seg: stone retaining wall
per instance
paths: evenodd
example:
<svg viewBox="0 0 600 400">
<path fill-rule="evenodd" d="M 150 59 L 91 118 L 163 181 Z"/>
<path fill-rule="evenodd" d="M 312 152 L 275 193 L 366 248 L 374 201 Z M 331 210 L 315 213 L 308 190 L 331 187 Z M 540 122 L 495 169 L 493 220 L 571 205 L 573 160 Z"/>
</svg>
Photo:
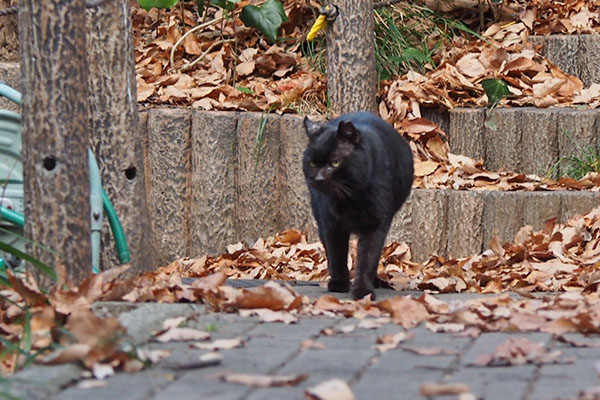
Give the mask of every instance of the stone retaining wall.
<svg viewBox="0 0 600 400">
<path fill-rule="evenodd" d="M 594 34 L 588 34 L 584 35 L 564 35 L 530 36 L 530 41 L 537 45 L 541 45 L 541 54 L 545 56 L 565 72 L 580 78 L 586 87 L 594 83 L 600 83 L 600 59 L 597 54 L 600 54 L 600 35 Z"/>
<path fill-rule="evenodd" d="M 600 142 L 600 109 L 552 108 L 542 109 L 532 107 L 498 108 L 492 112 L 497 125 L 495 131 L 485 126 L 485 108 L 456 108 L 450 111 L 427 110 L 423 112 L 424 116 L 440 125 L 448 135 L 448 142 L 453 153 L 465 155 L 476 159 L 483 158 L 486 169 L 493 170 L 504 170 L 544 176 L 563 157 L 582 156 L 584 149 L 591 146 L 595 148 Z M 568 164 L 562 163 L 557 171 L 563 172 Z"/>
<path fill-rule="evenodd" d="M 316 229 L 311 215 L 307 191 L 301 169 L 301 156 L 307 141 L 302 125 L 302 116 L 269 114 L 262 140 L 257 139 L 260 121 L 266 115 L 258 113 L 211 112 L 184 109 L 156 108 L 143 112 L 142 122 L 147 124 L 148 195 L 153 220 L 153 242 L 160 255 L 161 265 L 178 256 L 222 252 L 227 244 L 239 241 L 251 243 L 261 236 L 269 235 L 288 228 L 304 229 L 311 239 L 316 239 Z M 447 256 L 464 256 L 476 253 L 486 248 L 495 229 L 503 241 L 510 240 L 522 225 L 529 224 L 540 230 L 547 219 L 557 216 L 562 222 L 575 214 L 590 210 L 600 202 L 600 193 L 586 192 L 513 192 L 416 189 L 395 219 L 388 239 L 407 241 L 411 246 L 415 259 L 422 260 L 432 253 Z"/>
</svg>

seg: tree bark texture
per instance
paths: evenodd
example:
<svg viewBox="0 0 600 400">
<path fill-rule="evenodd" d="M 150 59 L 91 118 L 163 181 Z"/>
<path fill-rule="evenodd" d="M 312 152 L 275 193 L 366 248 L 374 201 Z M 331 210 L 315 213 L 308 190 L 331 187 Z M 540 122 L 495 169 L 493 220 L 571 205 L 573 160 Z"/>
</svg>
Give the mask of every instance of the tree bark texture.
<svg viewBox="0 0 600 400">
<path fill-rule="evenodd" d="M 376 102 L 377 80 L 374 51 L 374 31 L 373 0 L 336 0 L 329 3 L 338 7 L 339 13 L 334 22 L 328 22 L 326 34 L 327 38 L 327 82 L 328 94 L 333 114 L 339 114 L 361 110 L 376 112 L 377 108 Z"/>
<path fill-rule="evenodd" d="M 26 224 L 25 232 L 33 241 L 59 252 L 61 256 L 46 251 L 37 246 L 32 246 L 30 250 L 33 256 L 53 267 L 63 263 L 69 275 L 76 283 L 91 272 L 90 242 L 90 212 L 87 149 L 89 142 L 89 115 L 87 95 L 87 82 L 88 70 L 85 29 L 84 0 L 20 0 L 19 17 L 23 87 L 22 124 Z M 49 281 L 42 279 L 40 284 L 47 286 Z"/>
<path fill-rule="evenodd" d="M 100 167 L 103 185 L 122 223 L 129 246 L 133 271 L 149 270 L 153 267 L 150 252 L 149 218 L 144 177 L 145 173 L 142 143 L 142 133 L 138 114 L 132 27 L 129 0 L 116 0 L 104 2 L 87 10 L 88 32 L 87 41 L 89 52 L 89 95 L 91 119 L 91 144 Z M 109 226 L 105 219 L 102 236 L 102 268 L 106 269 L 118 263 L 114 242 Z"/>
<path fill-rule="evenodd" d="M 17 15 L 0 16 L 0 61 L 18 61 L 19 57 L 18 21 Z M 18 0 L 0 0 L 0 9 L 3 9 L 18 5 Z"/>
</svg>

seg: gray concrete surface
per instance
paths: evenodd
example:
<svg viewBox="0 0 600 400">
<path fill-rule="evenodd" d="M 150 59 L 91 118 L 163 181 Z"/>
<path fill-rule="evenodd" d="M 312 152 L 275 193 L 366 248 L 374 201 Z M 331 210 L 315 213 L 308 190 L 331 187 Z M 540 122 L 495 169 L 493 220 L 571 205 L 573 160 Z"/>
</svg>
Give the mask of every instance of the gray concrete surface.
<svg viewBox="0 0 600 400">
<path fill-rule="evenodd" d="M 83 388 L 85 370 L 73 364 L 50 367 L 33 365 L 11 378 L 11 391 L 19 398 L 67 400 L 71 399 L 108 400 L 125 399 L 181 400 L 186 399 L 237 400 L 304 399 L 306 389 L 332 378 L 340 378 L 348 383 L 357 399 L 421 399 L 420 388 L 424 382 L 449 383 L 463 383 L 469 386 L 474 399 L 505 399 L 528 400 L 574 399 L 582 392 L 600 385 L 597 364 L 600 360 L 600 349 L 576 347 L 558 341 L 547 333 L 483 333 L 477 338 L 461 337 L 448 333 L 433 333 L 422 325 L 411 330 L 415 336 L 394 350 L 381 353 L 373 347 L 378 337 L 403 330 L 392 322 L 375 329 L 357 328 L 350 333 L 327 336 L 323 329 L 360 323 L 358 319 L 338 317 L 301 316 L 296 324 L 263 323 L 256 317 L 242 317 L 236 314 L 213 313 L 200 304 L 130 304 L 107 302 L 93 305 L 97 313 L 115 315 L 128 330 L 127 341 L 145 349 L 170 349 L 171 355 L 143 371 L 132 373 L 118 373 L 98 383 L 99 387 Z M 219 351 L 223 359 L 219 365 L 200 367 L 193 362 L 206 351 L 193 348 L 186 342 L 159 343 L 152 340 L 152 333 L 160 327 L 163 320 L 179 316 L 191 317 L 186 326 L 199 329 L 211 329 L 212 340 L 240 337 L 247 341 L 244 347 Z M 505 367 L 477 367 L 472 364 L 478 355 L 490 353 L 511 336 L 524 336 L 575 360 L 570 364 L 525 365 Z M 307 379 L 295 386 L 260 388 L 222 381 L 219 375 L 228 373 L 279 375 L 307 374 Z M 295 285 L 295 290 L 313 299 L 325 293 L 325 288 L 314 285 Z M 428 356 L 408 351 L 401 347 L 426 348 L 437 347 L 445 351 L 441 354 Z M 478 296 L 471 294 L 438 295 L 444 301 L 469 299 Z M 323 349 L 300 349 L 303 340 L 313 340 L 324 345 Z M 387 290 L 377 290 L 378 300 L 400 294 L 417 294 Z M 581 341 L 597 339 L 571 333 L 570 339 Z M 252 286 L 260 282 L 240 281 L 235 286 Z M 444 396 L 451 399 L 458 396 Z"/>
</svg>

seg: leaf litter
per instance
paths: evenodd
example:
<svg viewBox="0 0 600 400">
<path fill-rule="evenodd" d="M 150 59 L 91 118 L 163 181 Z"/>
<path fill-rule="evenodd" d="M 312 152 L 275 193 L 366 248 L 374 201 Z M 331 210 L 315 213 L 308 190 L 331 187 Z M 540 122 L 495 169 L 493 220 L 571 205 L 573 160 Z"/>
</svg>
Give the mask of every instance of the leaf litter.
<svg viewBox="0 0 600 400">
<path fill-rule="evenodd" d="M 17 346 L 26 328 L 23 321 L 30 317 L 31 349 L 45 356 L 41 362 L 53 364 L 80 360 L 89 369 L 134 371 L 143 368 L 142 360 L 158 360 L 166 354 L 132 356 L 122 341 L 126 331 L 115 318 L 94 315 L 89 305 L 99 300 L 202 302 L 215 311 L 266 310 L 272 312 L 369 318 L 389 318 L 407 328 L 424 322 L 431 330 L 474 336 L 483 331 L 542 331 L 562 335 L 569 332 L 598 333 L 600 324 L 598 289 L 600 282 L 599 209 L 561 225 L 551 220 L 540 233 L 528 227 L 522 228 L 511 243 L 494 243 L 488 251 L 458 260 L 433 256 L 423 264 L 412 262 L 407 245 L 395 242 L 385 248 L 378 271 L 381 278 L 400 290 L 414 289 L 443 293 L 458 292 L 497 293 L 495 297 L 447 303 L 427 293 L 415 298 L 407 296 L 381 302 L 339 300 L 326 295 L 314 301 L 296 294 L 289 285 L 272 282 L 253 290 L 224 287 L 226 278 L 297 280 L 326 280 L 327 272 L 323 248 L 319 243 L 309 244 L 299 232 L 291 231 L 258 242 L 252 247 L 239 246 L 224 255 L 178 260 L 153 272 L 118 280 L 128 266 L 93 275 L 78 286 L 65 282 L 44 295 L 30 275 L 16 277 L 7 272 L 11 286 L 1 289 L 0 326 L 4 339 L 2 350 L 10 343 Z M 423 75 L 413 72 L 382 83 L 380 113 L 410 140 L 417 167 L 416 187 L 451 187 L 456 189 L 527 190 L 598 190 L 600 175 L 591 173 L 579 181 L 565 178 L 555 182 L 530 175 L 484 171 L 482 161 L 449 153 L 444 131 L 421 116 L 420 105 L 452 108 L 461 105 L 487 105 L 480 81 L 491 76 L 505 80 L 512 94 L 501 101 L 503 105 L 561 106 L 582 104 L 596 108 L 600 103 L 600 85 L 585 89 L 577 78 L 567 75 L 538 54 L 538 49 L 524 40 L 529 34 L 597 32 L 599 28 L 598 7 L 590 2 L 572 2 L 565 7 L 541 0 L 528 3 L 515 24 L 492 26 L 486 32 L 487 41 L 462 41 L 433 68 Z M 313 102 L 312 111 L 325 112 L 325 80 L 301 56 L 297 47 L 269 46 L 231 19 L 187 40 L 175 53 L 175 67 L 171 71 L 167 54 L 182 34 L 176 11 L 165 12 L 160 19 L 155 9 L 148 14 L 134 7 L 138 100 L 148 104 L 190 105 L 195 108 L 230 110 L 268 110 L 276 106 L 279 112 L 296 111 L 305 102 Z M 292 24 L 283 28 L 292 36 L 306 30 L 306 10 L 296 1 L 284 2 Z M 9 374 L 24 362 L 24 354 L 4 350 L 0 362 L 1 373 Z M 207 51 L 217 36 L 235 33 L 249 46 L 240 50 L 239 64 L 230 42 L 223 41 Z M 201 52 L 208 52 L 195 68 L 180 68 Z M 236 347 L 244 343 L 235 339 L 229 343 L 213 342 L 211 349 Z M 185 26 L 196 24 L 190 11 L 184 8 Z M 412 310 L 410 317 L 401 316 L 400 307 Z M 274 320 L 293 321 L 288 317 L 276 318 L 264 311 L 260 311 Z M 192 284 L 183 284 L 182 277 L 196 278 Z M 519 299 L 502 292 L 508 291 L 523 294 Z M 51 345 L 57 341 L 63 347 L 53 351 Z M 231 80 L 234 69 L 239 77 Z"/>
<path fill-rule="evenodd" d="M 321 245 L 308 243 L 299 231 L 286 231 L 273 237 L 259 240 L 254 247 L 237 246 L 233 252 L 196 259 L 182 258 L 158 270 L 123 279 L 118 276 L 127 269 L 110 270 L 90 277 L 78 286 L 68 284 L 43 295 L 30 276 L 10 277 L 21 284 L 2 289 L 0 326 L 8 341 L 14 342 L 23 336 L 24 298 L 34 299 L 28 310 L 31 314 L 32 348 L 46 354 L 42 361 L 51 364 L 79 361 L 89 368 L 98 364 L 109 365 L 115 370 L 135 370 L 143 367 L 142 357 L 132 357 L 123 347 L 124 329 L 114 317 L 101 318 L 91 311 L 89 304 L 99 300 L 186 302 L 202 302 L 211 310 L 256 315 L 265 320 L 292 324 L 300 315 L 318 315 L 360 318 L 359 324 L 348 324 L 330 333 L 341 334 L 393 322 L 408 330 L 423 323 L 429 330 L 476 337 L 480 332 L 546 332 L 559 335 L 575 332 L 587 334 L 600 333 L 600 207 L 562 224 L 550 219 L 542 231 L 534 231 L 529 227 L 521 228 L 513 241 L 501 245 L 497 238 L 492 239 L 491 249 L 470 257 L 449 260 L 435 255 L 421 265 L 410 260 L 410 252 L 404 244 L 392 243 L 384 249 L 378 270 L 379 277 L 399 290 L 424 290 L 419 296 L 396 296 L 379 301 L 368 298 L 356 301 L 339 299 L 327 294 L 314 299 L 298 295 L 286 281 L 327 279 L 325 254 Z M 193 347 L 205 350 L 230 349 L 245 345 L 242 338 L 220 339 L 210 343 L 198 342 L 209 338 L 208 333 L 183 327 L 184 318 L 165 320 L 161 334 L 165 340 L 194 340 Z M 247 278 L 248 274 L 277 280 L 249 290 L 225 285 L 226 278 Z M 433 294 L 453 292 L 487 293 L 492 295 L 447 303 Z M 2 363 L 3 371 L 10 372 L 18 362 L 18 356 L 5 353 Z M 397 348 L 401 337 L 381 338 L 380 346 Z M 48 347 L 56 337 L 62 348 L 53 352 Z M 64 325 L 66 334 L 55 329 Z M 249 268 L 248 259 L 255 260 Z"/>
<path fill-rule="evenodd" d="M 556 181 L 536 176 L 507 172 L 488 172 L 483 167 L 483 161 L 450 154 L 445 132 L 421 115 L 421 108 L 432 107 L 451 109 L 459 106 L 484 107 L 490 105 L 482 85 L 483 81 L 492 78 L 506 82 L 510 95 L 500 101 L 500 106 L 534 106 L 544 108 L 552 106 L 596 107 L 600 106 L 600 84 L 585 89 L 580 79 L 565 73 L 540 54 L 540 48 L 527 40 L 531 34 L 590 32 L 598 29 L 598 6 L 592 2 L 575 2 L 559 6 L 550 1 L 540 0 L 524 4 L 512 0 L 503 4 L 501 13 L 493 13 L 502 20 L 486 28 L 482 40 L 472 36 L 457 36 L 434 52 L 435 64 L 422 73 L 414 71 L 381 82 L 379 113 L 410 141 L 416 164 L 416 187 L 485 190 L 600 190 L 600 176 L 592 174 L 579 181 L 564 179 Z M 288 113 L 327 113 L 327 102 L 325 76 L 314 67 L 314 60 L 302 54 L 303 39 L 313 21 L 314 11 L 307 1 L 287 0 L 282 3 L 290 21 L 282 26 L 282 34 L 286 39 L 273 46 L 237 18 L 223 18 L 222 11 L 216 11 L 213 22 L 206 25 L 204 29 L 186 37 L 184 45 L 175 48 L 173 64 L 170 59 L 171 51 L 178 40 L 198 22 L 191 4 L 181 10 L 164 11 L 160 13 L 155 9 L 148 12 L 138 7 L 132 8 L 139 101 L 147 105 L 168 104 L 210 110 L 237 110 Z M 459 11 L 477 8 L 480 1 L 449 1 L 440 11 Z M 397 4 L 391 7 L 401 13 L 411 4 Z M 188 68 L 182 68 L 204 53 L 204 57 Z"/>
</svg>

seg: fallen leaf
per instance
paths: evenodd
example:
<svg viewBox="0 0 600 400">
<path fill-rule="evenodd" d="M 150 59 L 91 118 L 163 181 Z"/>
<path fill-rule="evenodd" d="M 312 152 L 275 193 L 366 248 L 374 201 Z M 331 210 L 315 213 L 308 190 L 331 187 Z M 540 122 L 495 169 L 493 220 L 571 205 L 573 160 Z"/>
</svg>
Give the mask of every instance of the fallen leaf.
<svg viewBox="0 0 600 400">
<path fill-rule="evenodd" d="M 286 324 L 289 324 L 297 322 L 298 318 L 288 312 L 278 311 L 273 311 L 269 309 L 243 309 L 239 311 L 240 316 L 245 317 L 256 315 L 264 322 L 282 322 Z"/>
<path fill-rule="evenodd" d="M 307 339 L 308 340 L 303 340 L 300 344 L 300 349 L 304 351 L 304 350 L 313 349 L 325 349 L 326 347 L 324 344 L 313 340 Z"/>
<path fill-rule="evenodd" d="M 436 347 L 407 347 L 405 346 L 401 349 L 407 351 L 420 355 L 431 356 L 443 354 L 446 355 L 452 355 L 457 353 L 453 351 L 444 350 L 440 348 Z"/>
<path fill-rule="evenodd" d="M 354 400 L 355 397 L 348 384 L 344 381 L 340 379 L 330 379 L 306 390 L 305 395 L 311 400 Z"/>
<path fill-rule="evenodd" d="M 294 386 L 307 379 L 308 375 L 304 374 L 294 375 L 257 375 L 249 374 L 229 373 L 220 378 L 226 382 L 243 384 L 245 385 L 259 387 L 271 387 L 290 386 Z"/>
<path fill-rule="evenodd" d="M 421 385 L 419 392 L 422 396 L 426 397 L 430 397 L 450 395 L 458 395 L 470 392 L 470 387 L 463 383 L 442 383 L 426 382 Z"/>
<path fill-rule="evenodd" d="M 399 344 L 414 337 L 414 334 L 411 332 L 406 332 L 402 331 L 395 334 L 390 334 L 382 336 L 377 339 L 377 345 L 374 345 L 374 348 L 378 350 L 381 353 L 398 348 Z"/>
<path fill-rule="evenodd" d="M 160 342 L 183 341 L 187 341 L 208 340 L 212 336 L 207 332 L 196 329 L 183 327 L 185 328 L 172 328 L 161 334 L 156 336 L 156 340 Z"/>
<path fill-rule="evenodd" d="M 196 343 L 192 344 L 193 347 L 206 350 L 213 350 L 230 349 L 242 347 L 245 345 L 245 341 L 240 338 L 234 338 L 232 339 L 218 339 L 210 343 Z"/>
<path fill-rule="evenodd" d="M 166 330 L 178 327 L 182 324 L 187 320 L 187 317 L 175 317 L 164 320 L 162 326 L 164 330 Z"/>
</svg>

